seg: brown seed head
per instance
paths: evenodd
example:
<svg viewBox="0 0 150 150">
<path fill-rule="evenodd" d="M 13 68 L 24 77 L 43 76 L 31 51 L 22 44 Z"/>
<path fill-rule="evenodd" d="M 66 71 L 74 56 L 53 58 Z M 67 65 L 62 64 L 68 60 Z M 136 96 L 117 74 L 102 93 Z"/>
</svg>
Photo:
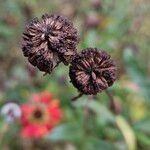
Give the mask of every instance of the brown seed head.
<svg viewBox="0 0 150 150">
<path fill-rule="evenodd" d="M 28 58 L 29 62 L 33 65 L 38 67 L 40 69 L 39 70 L 50 73 L 53 69 L 55 67 L 61 62 L 62 62 L 66 65 L 68 65 L 76 53 L 76 46 L 78 42 L 78 38 L 77 31 L 73 26 L 73 25 L 66 17 L 57 15 L 52 15 L 44 14 L 40 20 L 36 18 L 27 24 L 25 30 L 23 34 L 22 48 L 24 56 Z"/>
<path fill-rule="evenodd" d="M 70 74 L 71 81 L 73 84 L 81 93 L 91 95 L 91 94 L 95 95 L 99 92 L 106 89 L 113 84 L 116 79 L 116 67 L 114 62 L 107 53 L 96 48 L 87 48 L 80 53 L 76 55 L 76 56 L 72 62 L 70 67 L 69 76 Z"/>
</svg>

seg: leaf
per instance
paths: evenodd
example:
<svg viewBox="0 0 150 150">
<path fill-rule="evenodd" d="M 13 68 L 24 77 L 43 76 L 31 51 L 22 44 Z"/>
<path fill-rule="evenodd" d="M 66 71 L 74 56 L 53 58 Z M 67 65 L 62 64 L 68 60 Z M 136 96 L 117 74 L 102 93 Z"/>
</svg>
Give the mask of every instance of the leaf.
<svg viewBox="0 0 150 150">
<path fill-rule="evenodd" d="M 0 22 L 0 35 L 5 38 L 8 38 L 14 35 L 12 34 L 14 33 L 13 29 L 9 27 L 4 24 L 1 24 Z"/>
<path fill-rule="evenodd" d="M 117 116 L 116 119 L 116 123 L 118 127 L 122 133 L 127 144 L 129 150 L 136 150 L 136 140 L 135 135 L 129 124 L 127 122 L 122 116 Z"/>
<path fill-rule="evenodd" d="M 67 141 L 76 142 L 81 140 L 83 136 L 83 133 L 81 127 L 76 123 L 66 123 L 68 124 L 63 124 L 59 126 L 56 127 L 47 137 L 49 140 L 54 141 Z"/>
<path fill-rule="evenodd" d="M 97 33 L 93 30 L 91 31 L 89 31 L 86 36 L 85 39 L 84 43 L 85 41 L 85 47 L 96 47 L 97 35 Z"/>
<path fill-rule="evenodd" d="M 105 106 L 98 102 L 93 100 L 89 101 L 86 100 L 88 99 L 81 98 L 81 99 L 75 102 L 74 105 L 75 106 L 79 108 L 80 106 L 83 110 L 84 107 L 90 108 L 89 109 L 96 113 L 97 117 L 97 118 L 106 123 L 107 122 L 115 122 L 115 118 L 114 116 Z"/>
<path fill-rule="evenodd" d="M 139 130 L 146 133 L 150 133 L 150 119 L 146 119 L 148 120 L 143 120 L 135 123 L 134 126 L 135 129 L 138 130 Z"/>
<path fill-rule="evenodd" d="M 150 80 L 143 68 L 141 68 L 138 60 L 134 55 L 132 51 L 130 50 L 132 49 L 127 48 L 126 50 L 125 48 L 124 55 L 124 60 L 126 64 L 127 68 L 127 71 L 132 80 L 138 84 L 141 90 L 141 92 L 145 97 L 148 101 L 149 100 L 150 94 Z"/>
<path fill-rule="evenodd" d="M 150 137 L 142 133 L 138 132 L 136 133 L 138 141 L 140 141 L 141 144 L 142 142 L 142 144 L 150 146 Z"/>
<path fill-rule="evenodd" d="M 108 122 L 114 122 L 115 120 L 115 118 L 111 112 L 103 105 L 95 101 L 91 101 L 88 103 L 88 107 L 95 112 L 97 113 L 95 114 L 99 115 L 97 116 L 104 120 Z"/>
<path fill-rule="evenodd" d="M 115 146 L 113 144 L 106 142 L 102 140 L 91 137 L 89 137 L 89 138 L 84 141 L 86 141 L 84 147 L 84 149 L 82 150 L 116 150 Z"/>
</svg>

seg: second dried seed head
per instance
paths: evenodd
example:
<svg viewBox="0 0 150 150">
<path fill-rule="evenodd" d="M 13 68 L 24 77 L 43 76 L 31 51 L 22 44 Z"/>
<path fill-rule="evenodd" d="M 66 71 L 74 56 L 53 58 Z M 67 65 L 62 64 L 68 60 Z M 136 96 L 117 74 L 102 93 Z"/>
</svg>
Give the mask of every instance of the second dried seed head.
<svg viewBox="0 0 150 150">
<path fill-rule="evenodd" d="M 71 81 L 76 88 L 82 93 L 84 94 L 91 95 L 91 94 L 96 95 L 97 93 L 102 91 L 106 89 L 113 84 L 116 79 L 116 67 L 114 62 L 107 53 L 99 49 L 95 48 L 87 48 L 80 53 L 76 55 L 76 56 L 72 62 L 70 68 L 69 74 L 71 79 Z"/>
</svg>

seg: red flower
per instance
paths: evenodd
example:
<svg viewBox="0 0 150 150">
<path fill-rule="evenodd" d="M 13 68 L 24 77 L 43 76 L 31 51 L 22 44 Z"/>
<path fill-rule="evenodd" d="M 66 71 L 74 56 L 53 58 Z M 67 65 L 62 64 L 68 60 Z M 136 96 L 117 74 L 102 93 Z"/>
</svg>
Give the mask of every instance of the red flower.
<svg viewBox="0 0 150 150">
<path fill-rule="evenodd" d="M 49 132 L 50 132 L 53 127 L 60 122 L 63 116 L 63 113 L 61 109 L 60 108 L 58 100 L 53 99 L 51 94 L 47 92 L 45 92 L 41 93 L 33 94 L 31 98 L 31 104 L 24 104 L 21 106 L 22 114 L 21 119 L 21 123 L 23 127 L 21 133 L 21 134 L 23 137 L 32 138 L 38 138 L 42 137 L 48 133 Z"/>
</svg>

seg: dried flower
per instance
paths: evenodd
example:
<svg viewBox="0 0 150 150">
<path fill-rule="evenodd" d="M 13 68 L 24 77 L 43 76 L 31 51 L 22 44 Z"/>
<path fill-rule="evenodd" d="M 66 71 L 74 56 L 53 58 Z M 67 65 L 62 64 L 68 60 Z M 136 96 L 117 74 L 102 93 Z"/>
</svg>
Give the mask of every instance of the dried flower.
<svg viewBox="0 0 150 150">
<path fill-rule="evenodd" d="M 114 62 L 107 53 L 96 48 L 87 48 L 80 53 L 76 55 L 76 56 L 72 62 L 70 68 L 69 74 L 71 79 L 71 81 L 76 88 L 82 93 L 91 95 L 92 94 L 94 95 L 101 91 L 106 89 L 113 84 L 113 83 L 116 79 L 116 67 Z"/>
<path fill-rule="evenodd" d="M 59 104 L 58 100 L 53 99 L 52 95 L 51 94 L 46 92 L 42 92 L 42 93 L 33 94 L 31 99 L 33 103 L 29 104 L 25 104 L 21 105 L 22 114 L 21 119 L 22 128 L 21 133 L 22 136 L 28 138 L 40 138 L 42 137 L 52 130 L 61 120 L 63 116 L 63 113 L 59 105 Z"/>
<path fill-rule="evenodd" d="M 61 62 L 62 62 L 66 65 L 68 65 L 76 53 L 76 46 L 78 42 L 78 38 L 77 31 L 73 26 L 72 22 L 67 19 L 66 17 L 57 15 L 52 15 L 44 14 L 40 20 L 36 18 L 34 19 L 29 23 L 27 25 L 23 34 L 22 48 L 24 56 L 28 58 L 29 62 L 33 65 L 38 67 L 39 69 L 40 70 L 49 73 Z"/>
</svg>

